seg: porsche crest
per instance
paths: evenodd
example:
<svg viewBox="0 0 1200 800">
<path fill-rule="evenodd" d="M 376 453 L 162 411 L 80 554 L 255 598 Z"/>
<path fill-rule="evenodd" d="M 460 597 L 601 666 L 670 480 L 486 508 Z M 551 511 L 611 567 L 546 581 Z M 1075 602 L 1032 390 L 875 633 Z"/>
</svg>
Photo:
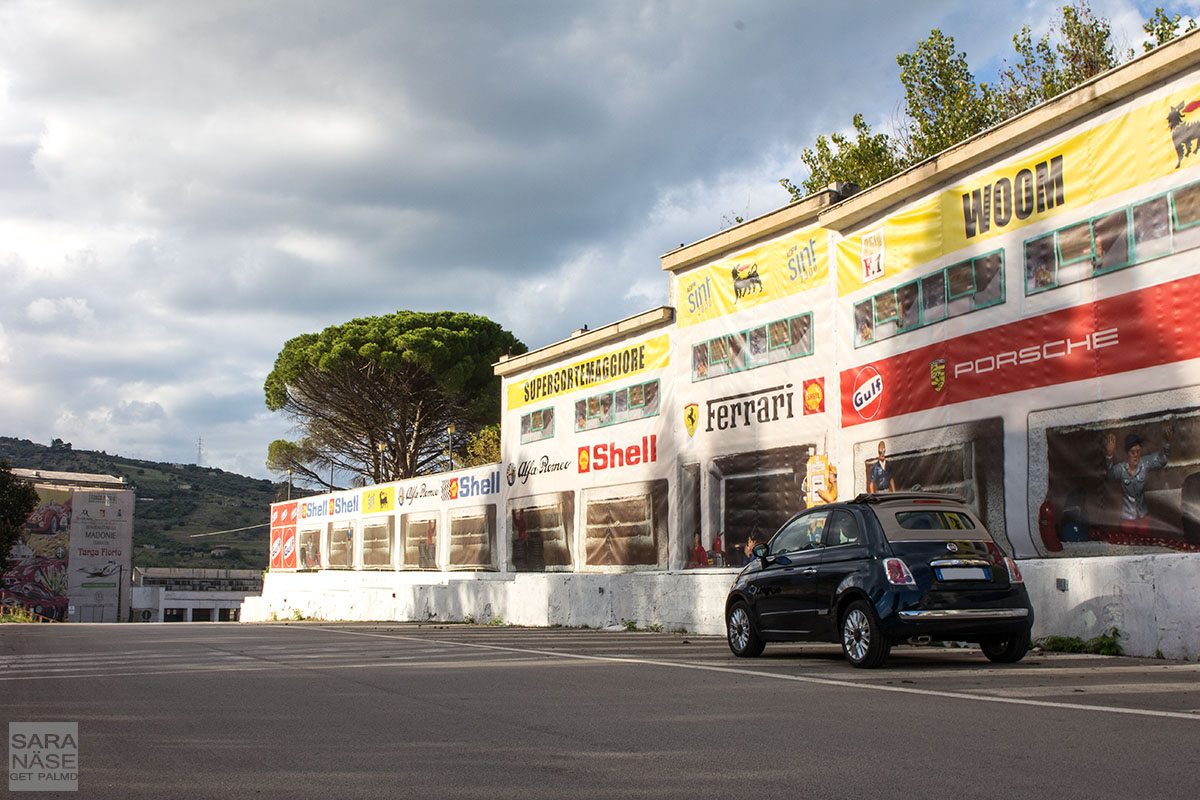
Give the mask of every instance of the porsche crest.
<svg viewBox="0 0 1200 800">
<path fill-rule="evenodd" d="M 946 366 L 945 359 L 938 359 L 931 362 L 929 366 L 930 374 L 930 383 L 933 389 L 937 392 L 941 392 L 945 386 Z"/>
</svg>

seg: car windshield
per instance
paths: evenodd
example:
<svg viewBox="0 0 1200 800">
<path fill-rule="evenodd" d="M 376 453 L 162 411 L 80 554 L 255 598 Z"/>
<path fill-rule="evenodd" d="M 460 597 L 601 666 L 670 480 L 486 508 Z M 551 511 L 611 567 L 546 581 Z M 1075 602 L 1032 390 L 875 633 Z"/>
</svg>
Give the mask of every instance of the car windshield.
<svg viewBox="0 0 1200 800">
<path fill-rule="evenodd" d="M 820 546 L 822 539 L 825 522 L 828 517 L 828 511 L 820 510 L 792 520 L 783 527 L 771 541 L 769 553 L 773 555 L 812 549 Z"/>
<path fill-rule="evenodd" d="M 983 526 L 964 510 L 938 509 L 898 509 L 894 510 L 880 510 L 879 515 L 889 541 L 941 540 L 990 540 L 990 536 Z"/>
</svg>

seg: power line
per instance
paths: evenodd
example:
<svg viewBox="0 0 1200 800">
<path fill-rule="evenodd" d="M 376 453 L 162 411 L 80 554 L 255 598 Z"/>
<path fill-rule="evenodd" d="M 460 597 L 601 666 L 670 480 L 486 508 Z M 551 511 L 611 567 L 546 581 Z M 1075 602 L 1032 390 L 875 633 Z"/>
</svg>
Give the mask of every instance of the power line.
<svg viewBox="0 0 1200 800">
<path fill-rule="evenodd" d="M 194 538 L 212 536 L 248 530 L 264 527 L 269 527 L 270 523 L 263 523 L 256 525 L 248 526 L 240 528 L 226 530 L 213 532 L 189 535 L 188 538 Z"/>
</svg>

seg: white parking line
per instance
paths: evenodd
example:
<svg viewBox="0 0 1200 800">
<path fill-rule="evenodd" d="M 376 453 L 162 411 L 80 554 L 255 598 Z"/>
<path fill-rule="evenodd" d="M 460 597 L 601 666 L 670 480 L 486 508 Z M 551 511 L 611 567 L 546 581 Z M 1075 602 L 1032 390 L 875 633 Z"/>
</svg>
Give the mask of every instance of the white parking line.
<svg viewBox="0 0 1200 800">
<path fill-rule="evenodd" d="M 534 655 L 557 658 L 600 662 L 636 664 L 759 677 L 776 680 L 858 689 L 1006 704 L 1164 718 L 1182 719 L 1200 722 L 1200 715 L 1192 713 L 1037 700 L 1015 697 L 995 697 L 978 694 L 856 682 L 852 681 L 779 674 L 739 668 L 665 661 L 631 657 L 590 655 L 442 640 L 313 626 L 304 630 L 318 630 L 330 633 L 417 642 Z"/>
</svg>

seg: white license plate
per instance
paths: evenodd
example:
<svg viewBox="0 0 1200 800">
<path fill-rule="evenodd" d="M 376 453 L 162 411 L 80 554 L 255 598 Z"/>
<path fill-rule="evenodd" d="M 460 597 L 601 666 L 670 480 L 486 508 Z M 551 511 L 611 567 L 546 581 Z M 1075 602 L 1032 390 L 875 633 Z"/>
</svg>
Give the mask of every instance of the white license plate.
<svg viewBox="0 0 1200 800">
<path fill-rule="evenodd" d="M 988 569 L 984 567 L 944 567 L 936 569 L 939 581 L 983 580 L 989 580 L 990 577 Z"/>
</svg>

